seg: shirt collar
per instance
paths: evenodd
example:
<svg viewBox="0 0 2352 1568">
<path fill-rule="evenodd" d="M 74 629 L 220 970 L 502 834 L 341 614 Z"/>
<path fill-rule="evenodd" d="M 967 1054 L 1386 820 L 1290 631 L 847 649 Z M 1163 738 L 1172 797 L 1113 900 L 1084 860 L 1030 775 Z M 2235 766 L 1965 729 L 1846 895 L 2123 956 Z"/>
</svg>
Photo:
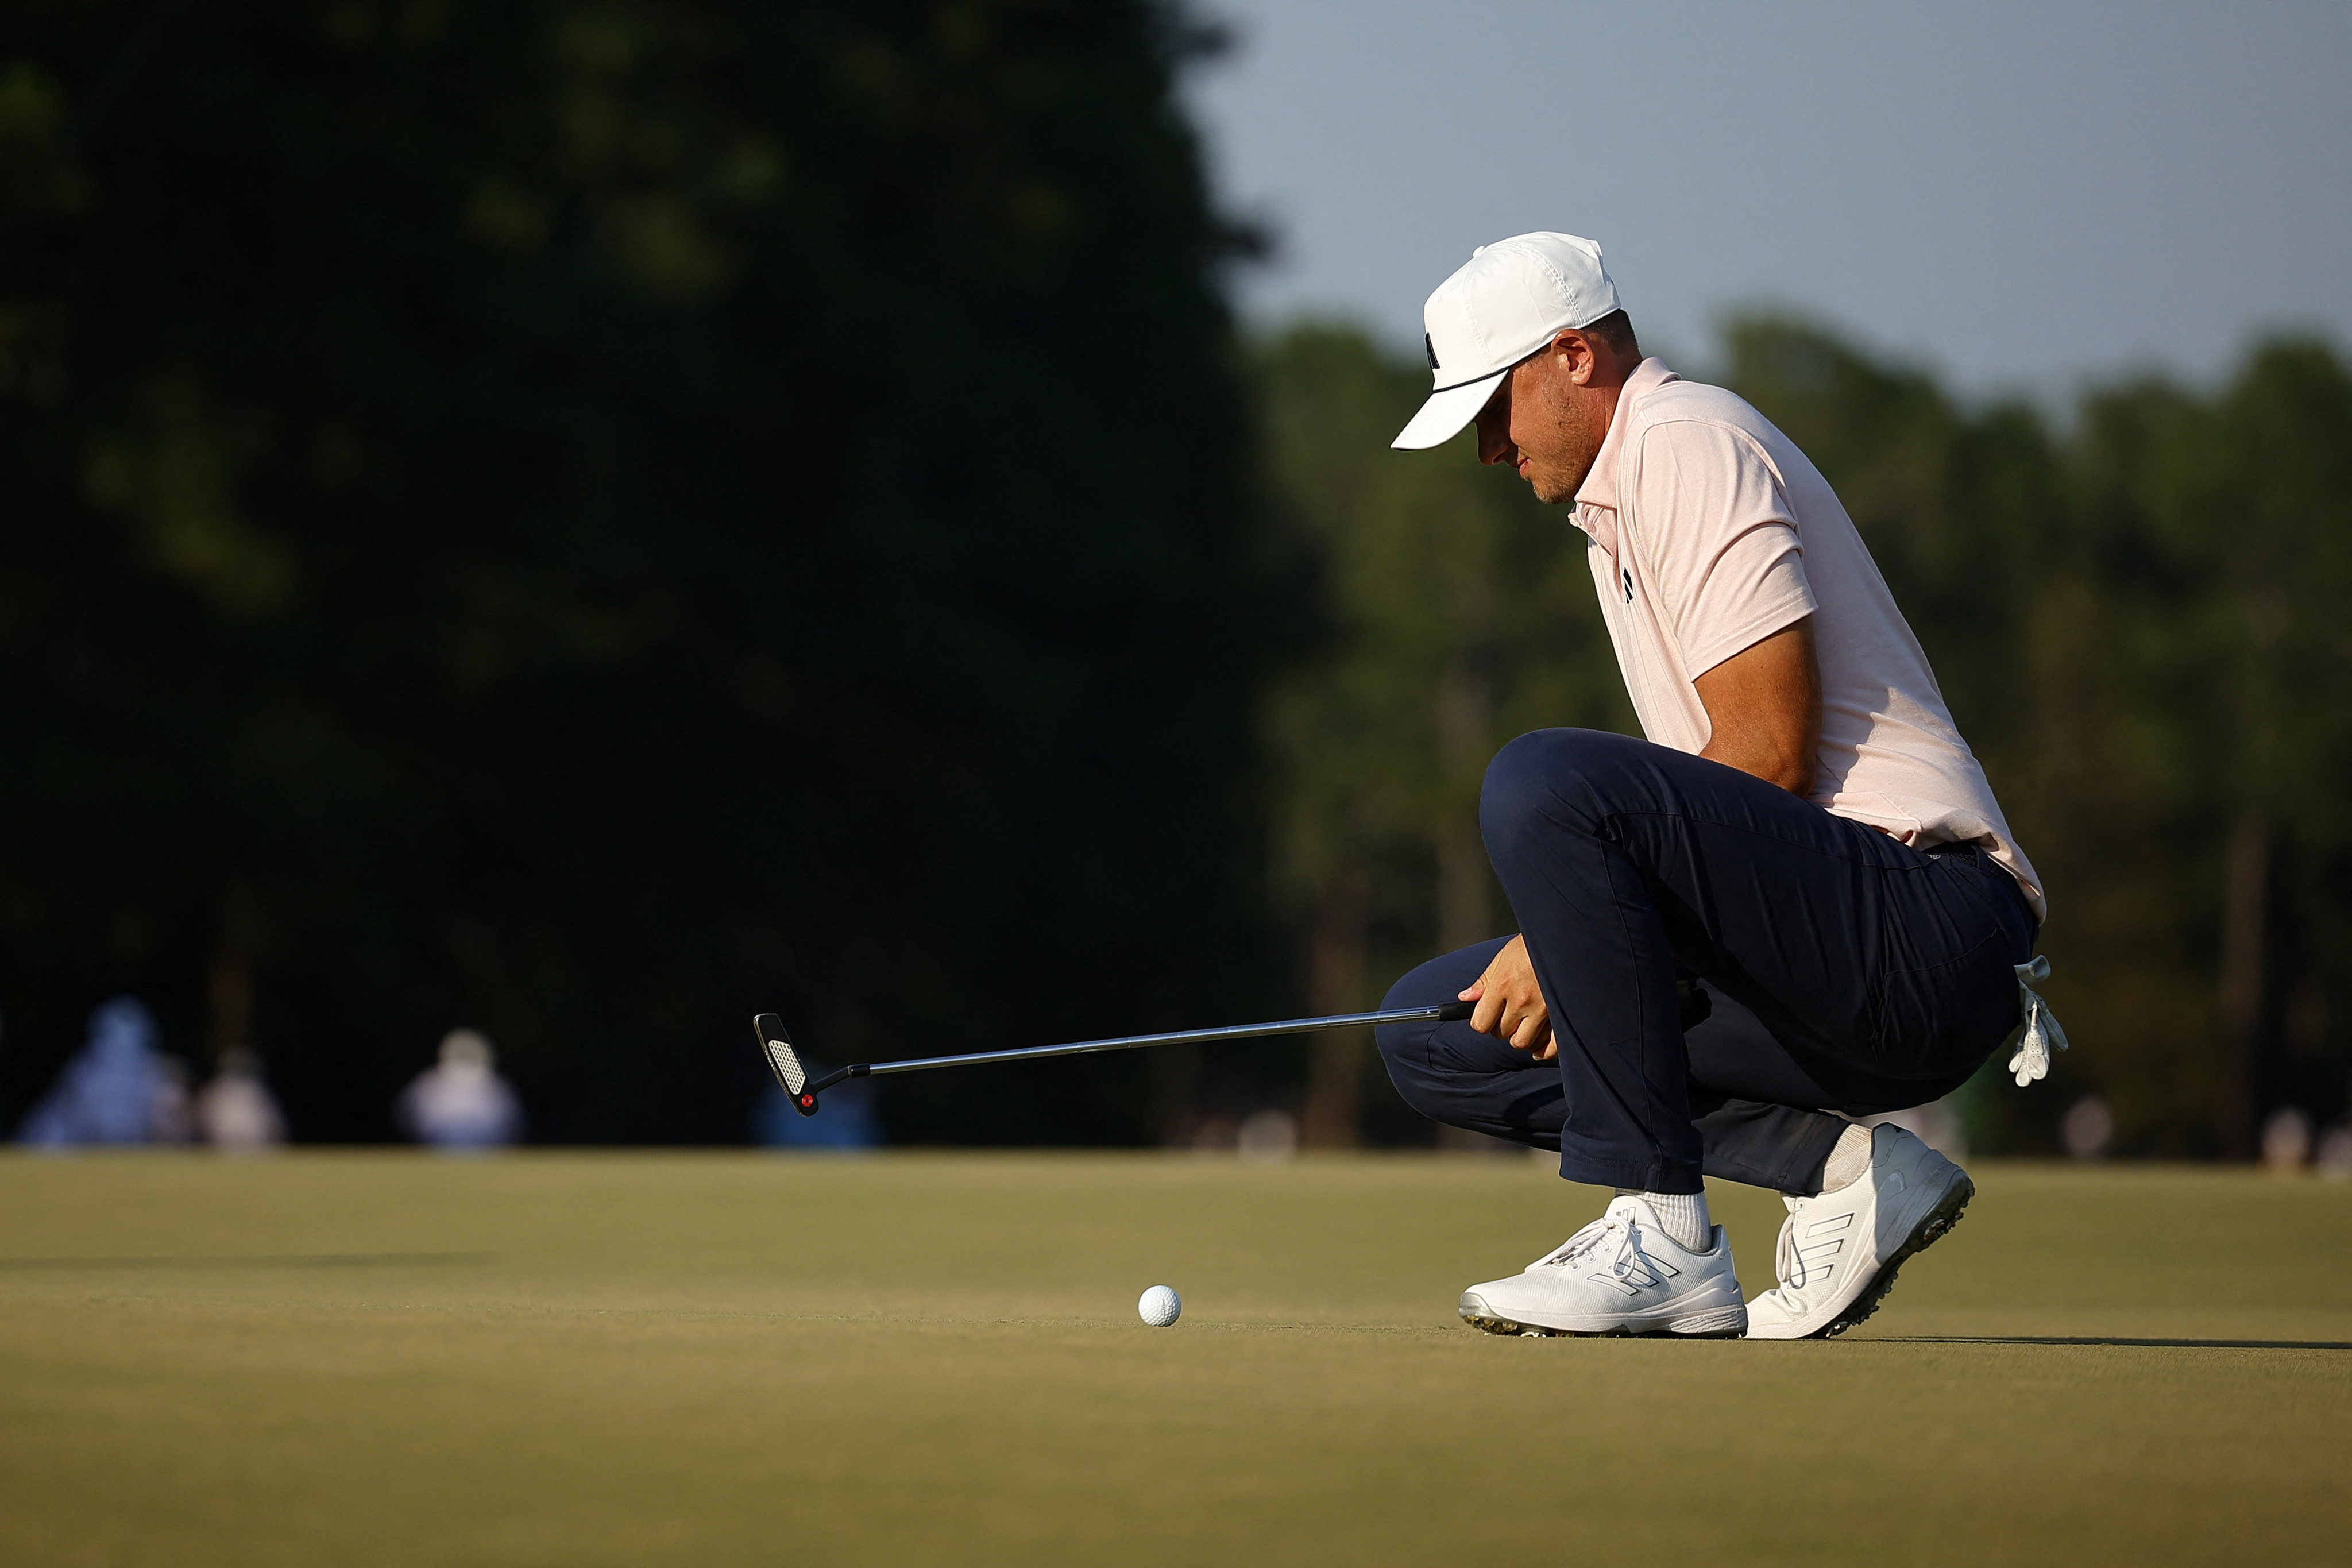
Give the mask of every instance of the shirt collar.
<svg viewBox="0 0 2352 1568">
<path fill-rule="evenodd" d="M 1618 506 L 1615 473 L 1629 418 L 1629 408 L 1635 400 L 1666 384 L 1680 378 L 1655 356 L 1643 359 L 1622 386 L 1604 442 L 1591 470 L 1574 497 L 1580 527 L 1583 510 L 1589 505 L 1614 511 Z"/>
</svg>

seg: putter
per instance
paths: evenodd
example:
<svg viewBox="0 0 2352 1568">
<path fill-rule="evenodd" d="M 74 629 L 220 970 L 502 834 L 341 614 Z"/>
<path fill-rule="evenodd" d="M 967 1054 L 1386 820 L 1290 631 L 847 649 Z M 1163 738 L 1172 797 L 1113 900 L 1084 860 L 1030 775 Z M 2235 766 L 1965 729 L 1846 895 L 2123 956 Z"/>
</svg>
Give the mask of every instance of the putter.
<svg viewBox="0 0 2352 1568">
<path fill-rule="evenodd" d="M 845 1066 L 812 1080 L 780 1016 L 772 1013 L 758 1014 L 753 1025 L 765 1057 L 800 1115 L 815 1115 L 821 1092 L 845 1080 L 933 1069 L 1183 1044 L 1217 1042 L 1403 1022 L 1466 1020 L 1473 1015 L 1475 1004 L 1456 1001 L 1423 1007 L 1330 1016 L 1254 1025 L 1108 1038 L 1066 1044 Z"/>
</svg>

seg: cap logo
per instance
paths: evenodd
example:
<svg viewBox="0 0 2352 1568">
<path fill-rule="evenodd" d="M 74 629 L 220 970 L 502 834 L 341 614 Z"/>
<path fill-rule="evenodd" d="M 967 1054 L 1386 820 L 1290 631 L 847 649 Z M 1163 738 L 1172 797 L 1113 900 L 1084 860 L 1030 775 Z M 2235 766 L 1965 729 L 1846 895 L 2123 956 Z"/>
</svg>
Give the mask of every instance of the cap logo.
<svg viewBox="0 0 2352 1568">
<path fill-rule="evenodd" d="M 1424 332 L 1424 345 L 1430 369 L 1433 372 L 1440 368 L 1438 358 L 1434 352 L 1433 343 L 1431 334 Z"/>
</svg>

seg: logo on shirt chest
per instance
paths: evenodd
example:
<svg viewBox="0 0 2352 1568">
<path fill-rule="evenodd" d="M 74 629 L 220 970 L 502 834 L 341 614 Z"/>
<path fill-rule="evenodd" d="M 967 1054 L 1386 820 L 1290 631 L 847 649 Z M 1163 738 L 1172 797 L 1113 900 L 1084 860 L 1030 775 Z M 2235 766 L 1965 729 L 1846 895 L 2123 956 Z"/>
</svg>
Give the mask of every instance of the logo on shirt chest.
<svg viewBox="0 0 2352 1568">
<path fill-rule="evenodd" d="M 1620 579 L 1625 602 L 1630 605 L 1634 601 L 1633 582 L 1630 570 L 1621 564 L 1620 571 Z"/>
</svg>

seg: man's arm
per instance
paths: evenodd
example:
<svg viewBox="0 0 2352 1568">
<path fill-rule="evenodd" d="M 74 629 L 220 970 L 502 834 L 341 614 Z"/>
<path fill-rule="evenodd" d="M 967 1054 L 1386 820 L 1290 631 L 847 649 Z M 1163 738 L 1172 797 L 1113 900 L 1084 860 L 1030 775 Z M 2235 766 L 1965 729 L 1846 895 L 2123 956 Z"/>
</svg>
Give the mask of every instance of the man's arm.
<svg viewBox="0 0 2352 1568">
<path fill-rule="evenodd" d="M 1725 660 L 1696 678 L 1694 685 L 1710 720 L 1713 733 L 1700 755 L 1748 773 L 1801 797 L 1808 795 L 1814 781 L 1822 721 L 1822 681 L 1810 616 Z"/>
<path fill-rule="evenodd" d="M 1721 662 L 1696 679 L 1696 687 L 1714 731 L 1700 755 L 1746 772 L 1803 798 L 1814 781 L 1822 724 L 1822 686 L 1810 616 Z M 1472 1025 L 1545 1060 L 1557 1056 L 1547 1009 L 1521 937 L 1513 937 L 1461 999 L 1477 1003 Z"/>
</svg>

